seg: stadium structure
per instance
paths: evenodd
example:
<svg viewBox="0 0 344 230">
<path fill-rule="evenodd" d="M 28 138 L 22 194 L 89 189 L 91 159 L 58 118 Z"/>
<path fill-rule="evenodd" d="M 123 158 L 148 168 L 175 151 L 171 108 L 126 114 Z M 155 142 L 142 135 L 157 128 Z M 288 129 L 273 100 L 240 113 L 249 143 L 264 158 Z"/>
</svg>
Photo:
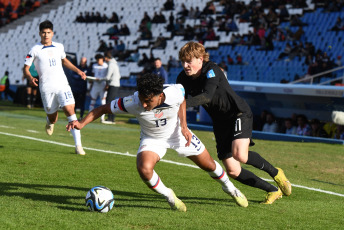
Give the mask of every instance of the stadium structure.
<svg viewBox="0 0 344 230">
<path fill-rule="evenodd" d="M 137 59 L 118 60 L 122 77 L 121 87 L 134 90 L 137 76 L 145 69 L 139 62 L 145 54 L 149 56 L 160 57 L 166 67 L 170 57 L 178 59 L 178 51 L 187 42 L 181 28 L 192 27 L 198 30 L 205 30 L 211 25 L 217 35 L 214 39 L 202 41 L 210 54 L 210 59 L 219 64 L 223 61 L 227 66 L 227 76 L 233 88 L 248 101 L 255 115 L 258 116 L 263 109 L 271 111 L 279 118 L 290 117 L 293 113 L 304 114 L 311 118 L 315 117 L 324 122 L 331 120 L 331 112 L 335 110 L 344 111 L 344 73 L 342 64 L 325 69 L 321 72 L 310 73 L 309 66 L 306 62 L 306 56 L 298 56 L 281 59 L 280 55 L 288 44 L 312 43 L 315 49 L 327 54 L 329 59 L 334 63 L 344 55 L 344 29 L 332 30 L 338 18 L 343 17 L 344 8 L 333 1 L 308 0 L 300 1 L 280 1 L 289 14 L 283 21 L 279 19 L 272 23 L 277 30 L 284 33 L 285 39 L 275 37 L 269 40 L 268 35 L 273 30 L 267 27 L 265 35 L 267 42 L 260 44 L 252 43 L 249 39 L 251 34 L 257 34 L 257 29 L 248 15 L 230 8 L 239 2 L 249 9 L 259 6 L 264 14 L 268 15 L 271 8 L 279 15 L 283 6 L 274 6 L 272 1 L 243 1 L 173 0 L 174 6 L 172 10 L 164 10 L 166 0 L 157 1 L 145 0 L 58 0 L 42 1 L 35 10 L 9 22 L 0 28 L 0 72 L 9 71 L 12 88 L 22 84 L 22 69 L 25 56 L 34 43 L 39 41 L 38 26 L 41 21 L 50 20 L 54 23 L 55 41 L 63 43 L 66 52 L 71 53 L 77 62 L 83 56 L 93 61 L 101 40 L 107 44 L 114 43 L 114 39 L 124 42 L 126 51 L 137 54 Z M 78 15 L 85 12 L 94 13 L 98 12 L 110 18 L 113 12 L 118 13 L 119 23 L 104 22 L 100 23 L 93 22 L 83 23 L 75 21 Z M 145 13 L 152 18 L 160 12 L 165 16 L 166 23 L 152 23 L 150 27 L 151 38 L 142 38 L 142 32 L 138 30 Z M 180 11 L 183 5 L 186 9 L 199 8 L 202 13 L 211 3 L 216 12 L 201 14 L 198 18 L 181 17 Z M 113 37 L 103 34 L 115 24 L 119 26 L 126 24 L 130 31 L 130 35 L 120 35 Z M 237 28 L 230 31 L 221 30 L 220 23 L 228 18 L 228 12 L 232 13 L 231 19 L 235 22 Z M 173 83 L 182 69 L 180 65 L 169 67 L 169 82 Z M 178 28 L 168 29 L 169 18 L 172 14 L 179 21 Z M 228 65 L 228 54 L 234 59 L 239 54 L 243 59 L 241 64 Z M 158 37 L 164 37 L 166 44 L 163 48 L 153 48 Z M 5 5 L 11 2 L 14 9 L 21 3 L 17 0 L 1 0 Z M 304 31 L 298 39 L 292 36 L 301 26 Z M 304 24 L 297 26 L 291 25 L 294 17 Z M 200 110 L 200 121 L 208 122 L 206 115 Z M 195 36 L 192 40 L 198 40 Z"/>
</svg>

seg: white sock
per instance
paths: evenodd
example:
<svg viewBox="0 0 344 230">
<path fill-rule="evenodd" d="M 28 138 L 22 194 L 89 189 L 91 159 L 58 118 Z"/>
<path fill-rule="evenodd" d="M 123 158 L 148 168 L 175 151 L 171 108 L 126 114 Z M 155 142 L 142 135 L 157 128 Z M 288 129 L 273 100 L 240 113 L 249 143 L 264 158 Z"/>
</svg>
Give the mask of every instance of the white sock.
<svg viewBox="0 0 344 230">
<path fill-rule="evenodd" d="M 101 105 L 105 105 L 106 103 L 106 99 L 102 99 L 101 101 Z"/>
<path fill-rule="evenodd" d="M 216 165 L 216 169 L 212 172 L 208 172 L 209 175 L 218 182 L 222 185 L 222 187 L 226 193 L 229 193 L 234 194 L 234 190 L 236 190 L 236 188 L 233 184 L 229 179 L 227 173 L 226 173 L 218 162 L 214 160 L 214 161 Z"/>
<path fill-rule="evenodd" d="M 153 170 L 153 175 L 151 179 L 149 181 L 145 181 L 145 182 L 149 188 L 150 188 L 156 192 L 163 195 L 163 196 L 168 197 L 170 195 L 170 191 L 169 190 L 163 183 L 160 179 L 160 178 L 157 173 Z"/>
<path fill-rule="evenodd" d="M 73 136 L 75 142 L 75 146 L 82 146 L 81 141 L 81 134 L 80 130 L 76 129 L 71 129 L 71 132 Z M 72 115 L 68 117 L 67 116 L 68 122 L 70 122 L 78 119 L 77 118 L 76 114 L 75 113 L 74 115 Z"/>
</svg>

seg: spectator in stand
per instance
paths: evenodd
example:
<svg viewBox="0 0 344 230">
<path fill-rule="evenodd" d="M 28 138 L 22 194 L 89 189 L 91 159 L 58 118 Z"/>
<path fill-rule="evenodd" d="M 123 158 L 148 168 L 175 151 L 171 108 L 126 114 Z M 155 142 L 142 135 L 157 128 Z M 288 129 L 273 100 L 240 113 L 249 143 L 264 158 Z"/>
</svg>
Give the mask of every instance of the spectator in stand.
<svg viewBox="0 0 344 230">
<path fill-rule="evenodd" d="M 164 10 L 169 11 L 170 10 L 174 10 L 174 0 L 166 0 L 166 2 L 162 5 L 164 6 Z"/>
<path fill-rule="evenodd" d="M 287 43 L 283 51 L 283 52 L 280 53 L 277 60 L 280 60 L 284 58 L 285 57 L 289 56 L 291 52 L 291 45 L 288 43 Z"/>
<path fill-rule="evenodd" d="M 303 23 L 299 17 L 297 16 L 299 15 L 295 15 L 295 14 L 291 16 L 290 25 L 291 26 L 298 26 L 300 27 L 309 25 L 307 23 Z"/>
<path fill-rule="evenodd" d="M 326 132 L 323 128 L 323 126 L 319 120 L 320 119 L 313 118 L 315 119 L 312 119 L 310 123 L 311 125 L 311 136 L 316 137 L 318 137 L 327 138 L 328 136 Z"/>
<path fill-rule="evenodd" d="M 335 61 L 335 66 L 339 67 L 342 66 L 341 56 L 337 56 L 336 63 Z"/>
<path fill-rule="evenodd" d="M 344 30 L 344 23 L 342 21 L 341 17 L 338 16 L 336 20 L 336 21 L 335 25 L 330 29 L 333 31 L 337 31 Z"/>
<path fill-rule="evenodd" d="M 152 72 L 152 73 L 157 75 L 163 78 L 164 80 L 164 84 L 168 84 L 168 74 L 162 65 L 161 59 L 159 58 L 155 58 L 154 63 L 155 68 L 154 69 Z"/>
<path fill-rule="evenodd" d="M 78 16 L 77 16 L 75 21 L 81 23 L 82 23 L 86 21 L 84 17 L 82 12 L 80 12 Z"/>
<path fill-rule="evenodd" d="M 188 24 L 187 24 L 185 29 L 184 40 L 190 41 L 188 40 L 193 40 L 195 36 L 195 32 L 193 27 Z"/>
<path fill-rule="evenodd" d="M 236 57 L 236 64 L 239 65 L 243 65 L 244 63 L 242 57 L 241 53 L 240 55 L 239 53 Z"/>
<path fill-rule="evenodd" d="M 179 66 L 179 62 L 171 55 L 170 54 L 167 66 L 167 70 L 170 71 L 171 68 L 175 68 Z"/>
<path fill-rule="evenodd" d="M 235 64 L 234 61 L 228 53 L 227 57 L 227 61 L 228 65 L 234 65 Z"/>
<path fill-rule="evenodd" d="M 305 33 L 302 27 L 303 26 L 299 26 L 298 30 L 293 34 L 293 39 L 298 41 L 301 40 L 302 37 Z"/>
<path fill-rule="evenodd" d="M 108 49 L 106 42 L 104 40 L 100 40 L 100 44 L 97 50 L 97 52 L 106 52 Z"/>
<path fill-rule="evenodd" d="M 275 116 L 270 112 L 269 111 L 266 115 L 266 121 L 263 127 L 262 131 L 264 132 L 268 132 L 277 133 L 278 131 L 278 126 L 276 122 Z"/>
<path fill-rule="evenodd" d="M 125 36 L 130 35 L 130 31 L 127 25 L 128 24 L 123 24 L 120 26 L 119 35 L 121 35 Z"/>
<path fill-rule="evenodd" d="M 184 3 L 182 3 L 178 12 L 177 11 L 178 19 L 184 19 L 188 17 L 189 11 L 186 7 Z"/>
<path fill-rule="evenodd" d="M 288 10 L 284 4 L 283 4 L 279 6 L 279 12 L 280 10 L 279 17 L 279 22 L 285 22 L 289 20 L 289 15 L 290 17 Z"/>
<path fill-rule="evenodd" d="M 311 136 L 311 127 L 309 126 L 307 117 L 303 114 L 299 114 L 298 116 L 297 114 L 297 125 L 298 123 L 297 130 L 297 135 L 304 136 Z"/>
<path fill-rule="evenodd" d="M 112 14 L 111 18 L 110 18 L 107 20 L 111 23 L 119 23 L 119 18 L 116 12 L 112 12 Z"/>
<path fill-rule="evenodd" d="M 156 40 L 152 47 L 152 49 L 165 49 L 167 44 L 166 40 L 162 35 L 161 33 L 160 35 Z"/>
<path fill-rule="evenodd" d="M 107 29 L 105 33 L 102 34 L 105 35 L 109 35 L 111 39 L 113 37 L 111 36 L 117 35 L 119 32 L 118 26 L 119 25 L 115 24 L 114 25 Z"/>
<path fill-rule="evenodd" d="M 285 134 L 294 135 L 298 134 L 297 133 L 297 127 L 293 125 L 292 119 L 290 118 L 286 118 L 284 122 L 285 130 Z"/>
</svg>

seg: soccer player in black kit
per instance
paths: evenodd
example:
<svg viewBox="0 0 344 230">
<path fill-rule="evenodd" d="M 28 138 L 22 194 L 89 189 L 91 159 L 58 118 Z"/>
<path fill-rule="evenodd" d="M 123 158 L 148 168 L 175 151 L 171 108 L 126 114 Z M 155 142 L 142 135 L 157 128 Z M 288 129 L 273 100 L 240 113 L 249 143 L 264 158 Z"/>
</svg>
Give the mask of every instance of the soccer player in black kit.
<svg viewBox="0 0 344 230">
<path fill-rule="evenodd" d="M 252 134 L 253 117 L 249 105 L 240 97 L 236 94 L 230 86 L 226 77 L 222 70 L 214 63 L 209 60 L 209 55 L 202 44 L 195 42 L 188 42 L 179 50 L 179 59 L 181 62 L 184 70 L 177 76 L 177 83 L 184 85 L 187 107 L 192 107 L 202 105 L 213 121 L 213 128 L 216 141 L 218 158 L 222 161 L 230 177 L 244 184 L 264 190 L 268 193 L 262 204 L 271 204 L 276 200 L 282 197 L 282 193 L 288 197 L 291 193 L 291 184 L 286 177 L 282 169 L 276 168 L 257 153 L 249 150 L 249 146 L 255 145 L 251 138 Z M 253 173 L 241 167 L 240 163 L 251 165 L 268 173 L 274 179 L 278 186 L 277 187 L 265 181 L 257 176 Z"/>
</svg>

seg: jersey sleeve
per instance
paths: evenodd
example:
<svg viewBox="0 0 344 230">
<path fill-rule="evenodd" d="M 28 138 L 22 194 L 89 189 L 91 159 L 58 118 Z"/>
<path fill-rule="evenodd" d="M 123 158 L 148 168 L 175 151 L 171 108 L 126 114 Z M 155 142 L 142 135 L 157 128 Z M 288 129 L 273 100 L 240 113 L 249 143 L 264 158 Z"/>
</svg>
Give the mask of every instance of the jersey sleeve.
<svg viewBox="0 0 344 230">
<path fill-rule="evenodd" d="M 60 44 L 61 48 L 61 59 L 62 59 L 66 58 L 66 54 L 64 49 L 64 45 L 62 44 Z"/>
<path fill-rule="evenodd" d="M 31 66 L 35 57 L 33 49 L 31 49 L 29 53 L 26 55 L 25 62 L 24 64 L 28 66 Z"/>
<path fill-rule="evenodd" d="M 220 79 L 220 75 L 223 74 L 222 70 L 218 67 L 212 64 L 211 68 L 209 68 L 205 74 L 206 76 L 206 81 L 203 89 L 203 93 L 200 94 L 188 99 L 187 102 L 187 107 L 192 107 L 209 103 L 212 99 L 218 87 Z"/>
<path fill-rule="evenodd" d="M 134 95 L 133 95 L 122 98 L 119 98 L 112 101 L 111 104 L 111 110 L 113 114 L 129 113 L 134 114 L 134 112 L 137 107 L 137 105 Z"/>
</svg>

